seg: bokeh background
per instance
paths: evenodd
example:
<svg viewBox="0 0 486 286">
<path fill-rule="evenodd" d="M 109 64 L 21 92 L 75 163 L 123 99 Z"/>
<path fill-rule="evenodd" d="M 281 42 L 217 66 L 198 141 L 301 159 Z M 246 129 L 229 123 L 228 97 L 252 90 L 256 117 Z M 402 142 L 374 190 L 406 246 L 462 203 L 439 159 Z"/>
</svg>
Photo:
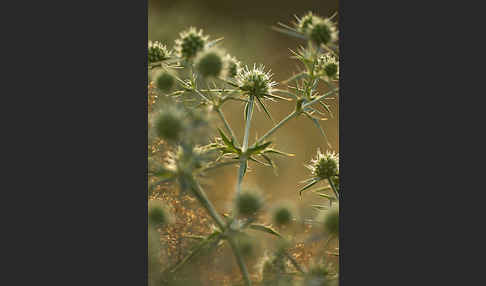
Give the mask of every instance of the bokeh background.
<svg viewBox="0 0 486 286">
<path fill-rule="evenodd" d="M 176 0 L 149 0 L 148 35 L 150 40 L 158 40 L 172 47 L 180 31 L 192 26 L 200 28 L 212 39 L 224 37 L 224 41 L 219 45 L 245 64 L 262 63 L 274 73 L 274 80 L 281 82 L 298 71 L 298 62 L 290 57 L 290 49 L 295 50 L 306 43 L 270 29 L 279 22 L 288 24 L 294 20 L 294 15 L 300 16 L 310 11 L 321 16 L 330 16 L 338 10 L 338 0 L 305 0 L 283 1 L 253 0 L 236 1 L 222 0 L 190 0 L 186 1 Z M 328 147 L 322 136 L 309 119 L 300 117 L 291 121 L 272 136 L 276 149 L 296 155 L 289 158 L 274 157 L 278 167 L 278 177 L 271 168 L 261 167 L 250 163 L 250 170 L 245 177 L 244 184 L 249 187 L 256 187 L 262 191 L 270 204 L 283 200 L 291 200 L 298 204 L 302 218 L 311 215 L 309 205 L 321 201 L 315 194 L 307 193 L 300 201 L 297 190 L 303 185 L 298 182 L 310 177 L 310 172 L 303 166 L 315 156 L 318 147 L 324 152 Z M 208 195 L 220 211 L 224 211 L 229 205 L 234 194 L 237 167 L 226 167 L 212 174 L 212 182 L 207 190 Z M 335 117 L 321 122 L 334 152 L 339 152 L 338 120 L 339 116 L 338 98 L 328 101 Z M 241 143 L 244 125 L 243 112 L 243 104 L 231 102 L 224 105 L 223 110 Z M 262 135 L 272 127 L 272 122 L 266 118 L 263 112 L 255 111 L 250 139 L 255 139 L 257 135 Z M 294 109 L 294 102 L 280 102 L 276 103 L 266 102 L 271 114 L 277 123 Z M 285 88 L 285 85 L 279 84 L 279 88 Z"/>
</svg>

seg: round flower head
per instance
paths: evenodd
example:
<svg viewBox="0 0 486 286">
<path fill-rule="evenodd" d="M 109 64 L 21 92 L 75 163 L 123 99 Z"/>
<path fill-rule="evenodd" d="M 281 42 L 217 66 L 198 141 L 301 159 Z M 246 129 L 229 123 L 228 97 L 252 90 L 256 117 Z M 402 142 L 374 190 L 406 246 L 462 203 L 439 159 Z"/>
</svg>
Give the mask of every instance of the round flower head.
<svg viewBox="0 0 486 286">
<path fill-rule="evenodd" d="M 172 73 L 165 71 L 161 71 L 156 74 L 155 79 L 155 83 L 157 88 L 161 91 L 166 92 L 170 92 L 174 86 L 176 81 L 174 76 Z"/>
<path fill-rule="evenodd" d="M 158 137 L 167 141 L 172 142 L 177 142 L 182 135 L 185 129 L 185 116 L 183 110 L 174 106 L 164 106 L 155 117 L 154 124 L 155 131 Z"/>
<path fill-rule="evenodd" d="M 335 25 L 328 19 L 315 19 L 315 21 L 310 25 L 309 36 L 314 43 L 318 45 L 322 44 L 326 44 L 337 41 L 337 31 Z"/>
<path fill-rule="evenodd" d="M 169 59 L 171 57 L 172 51 L 168 50 L 166 46 L 161 44 L 159 41 L 149 41 L 148 44 L 148 62 L 149 64 Z"/>
<path fill-rule="evenodd" d="M 223 72 L 223 76 L 227 78 L 234 78 L 241 70 L 241 63 L 236 58 L 231 56 L 232 55 L 227 54 L 224 60 L 226 64 L 225 65 L 226 68 L 225 69 Z"/>
<path fill-rule="evenodd" d="M 172 219 L 168 211 L 166 206 L 160 202 L 152 201 L 150 201 L 149 204 L 148 216 L 149 220 L 149 224 L 153 226 L 162 226 L 171 222 Z"/>
<path fill-rule="evenodd" d="M 206 45 L 209 36 L 204 36 L 202 30 L 197 31 L 195 27 L 190 27 L 189 29 L 184 31 L 180 33 L 180 38 L 175 41 L 175 49 L 177 52 L 178 57 L 186 59 L 191 59 L 195 57 L 197 53 L 203 50 Z"/>
<path fill-rule="evenodd" d="M 307 33 L 310 26 L 315 22 L 322 20 L 319 16 L 314 15 L 312 12 L 308 12 L 308 13 L 298 20 L 297 25 L 296 23 L 297 29 L 297 30 L 303 33 Z"/>
<path fill-rule="evenodd" d="M 286 203 L 285 204 L 281 204 L 274 208 L 272 215 L 273 221 L 275 224 L 279 226 L 286 225 L 290 224 L 292 221 L 294 211 L 292 206 L 290 204 Z"/>
<path fill-rule="evenodd" d="M 317 153 L 317 157 L 311 161 L 311 165 L 306 166 L 312 171 L 312 174 L 321 179 L 326 179 L 331 178 L 339 173 L 339 155 L 333 152 L 328 151 L 324 155 L 319 149 Z"/>
<path fill-rule="evenodd" d="M 268 94 L 271 94 L 273 88 L 277 83 L 271 80 L 272 74 L 264 71 L 264 67 L 265 66 L 261 65 L 257 68 L 255 64 L 252 70 L 247 66 L 238 73 L 236 77 L 237 84 L 242 91 L 249 96 L 252 96 L 260 98 L 268 97 Z"/>
<path fill-rule="evenodd" d="M 329 209 L 321 212 L 318 218 L 318 220 L 323 226 L 326 231 L 330 234 L 334 235 L 338 235 L 339 233 L 339 204 L 335 204 Z"/>
<path fill-rule="evenodd" d="M 244 190 L 239 194 L 237 195 L 235 204 L 236 208 L 238 214 L 244 216 L 253 216 L 262 208 L 263 204 L 263 200 L 261 196 L 258 192 L 248 190 Z"/>
<path fill-rule="evenodd" d="M 218 77 L 222 72 L 225 64 L 224 57 L 224 52 L 217 48 L 210 48 L 198 54 L 195 60 L 195 64 L 196 68 L 200 74 L 204 77 Z"/>
<path fill-rule="evenodd" d="M 319 57 L 317 63 L 318 61 L 318 68 L 320 73 L 324 76 L 328 78 L 333 79 L 339 78 L 339 61 L 333 56 L 329 54 L 326 54 Z"/>
</svg>

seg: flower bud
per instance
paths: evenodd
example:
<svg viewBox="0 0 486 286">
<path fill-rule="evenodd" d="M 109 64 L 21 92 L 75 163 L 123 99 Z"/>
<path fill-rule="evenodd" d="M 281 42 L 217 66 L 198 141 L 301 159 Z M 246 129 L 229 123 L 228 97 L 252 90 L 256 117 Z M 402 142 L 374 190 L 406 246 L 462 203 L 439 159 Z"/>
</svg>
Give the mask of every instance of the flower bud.
<svg viewBox="0 0 486 286">
<path fill-rule="evenodd" d="M 175 43 L 175 49 L 179 57 L 187 60 L 192 59 L 196 56 L 197 53 L 203 50 L 207 43 L 208 37 L 203 35 L 202 30 L 197 31 L 194 27 L 190 27 L 189 29 L 180 33 L 180 37 Z"/>
<path fill-rule="evenodd" d="M 184 117 L 183 111 L 176 108 L 172 106 L 167 106 L 160 110 L 158 115 L 156 116 L 154 124 L 155 131 L 158 137 L 167 141 L 172 142 L 177 142 L 180 138 L 185 130 Z"/>
<path fill-rule="evenodd" d="M 172 53 L 170 50 L 168 50 L 166 46 L 161 44 L 159 41 L 149 41 L 148 44 L 148 62 L 149 64 L 169 59 Z"/>
<path fill-rule="evenodd" d="M 239 215 L 246 216 L 253 216 L 262 208 L 263 204 L 263 200 L 261 196 L 258 192 L 247 190 L 245 190 L 236 196 L 236 209 Z"/>
<path fill-rule="evenodd" d="M 312 160 L 310 165 L 306 166 L 311 170 L 314 175 L 322 180 L 330 178 L 337 175 L 339 172 L 339 155 L 333 152 L 329 152 L 329 151 L 323 154 L 318 149 L 317 158 Z"/>
<path fill-rule="evenodd" d="M 292 221 L 294 210 L 293 206 L 288 203 L 284 203 L 286 204 L 281 204 L 274 208 L 272 215 L 273 222 L 278 226 L 289 225 Z"/>
<path fill-rule="evenodd" d="M 195 60 L 195 64 L 196 68 L 200 74 L 204 77 L 218 77 L 222 72 L 224 64 L 224 53 L 220 50 L 216 48 L 211 48 L 202 52 L 197 56 Z"/>
<path fill-rule="evenodd" d="M 302 33 L 307 33 L 309 28 L 313 23 L 321 20 L 321 18 L 315 15 L 314 16 L 312 12 L 308 12 L 308 13 L 298 20 L 297 26 L 297 30 L 301 32 Z"/>
<path fill-rule="evenodd" d="M 170 92 L 174 86 L 175 84 L 175 79 L 173 75 L 169 72 L 165 71 L 160 71 L 156 76 L 155 83 L 157 88 L 161 91 L 166 92 Z"/>
<path fill-rule="evenodd" d="M 320 45 L 322 44 L 326 45 L 337 40 L 337 33 L 335 25 L 328 19 L 316 19 L 310 26 L 309 37 L 315 44 Z"/>
<path fill-rule="evenodd" d="M 339 233 L 339 206 L 338 204 L 334 204 L 329 210 L 322 211 L 318 219 L 322 224 L 326 232 L 333 235 L 338 235 Z"/>
<path fill-rule="evenodd" d="M 148 212 L 149 224 L 153 226 L 163 226 L 167 224 L 171 221 L 171 218 L 169 214 L 165 205 L 160 202 L 155 201 L 151 201 L 150 203 L 149 201 L 149 208 Z"/>
<path fill-rule="evenodd" d="M 228 78 L 235 78 L 237 74 L 241 71 L 241 63 L 236 58 L 231 56 L 232 55 L 227 54 L 225 57 L 225 64 L 226 68 L 224 71 L 224 76 Z"/>
</svg>

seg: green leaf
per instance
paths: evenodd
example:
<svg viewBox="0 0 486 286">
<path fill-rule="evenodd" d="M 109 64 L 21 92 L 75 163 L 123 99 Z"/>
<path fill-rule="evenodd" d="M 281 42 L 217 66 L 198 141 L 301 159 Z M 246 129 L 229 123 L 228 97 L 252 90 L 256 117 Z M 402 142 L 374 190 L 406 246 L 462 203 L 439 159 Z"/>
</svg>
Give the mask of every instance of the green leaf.
<svg viewBox="0 0 486 286">
<path fill-rule="evenodd" d="M 295 156 L 295 154 L 287 153 L 271 148 L 264 150 L 264 153 L 268 153 L 280 155 L 292 157 L 293 156 Z"/>
<path fill-rule="evenodd" d="M 279 237 L 283 237 L 281 235 L 270 227 L 259 224 L 251 224 L 249 227 L 254 230 L 265 232 Z"/>
<path fill-rule="evenodd" d="M 256 154 L 265 149 L 273 142 L 269 141 L 259 145 L 258 145 L 248 149 L 248 153 L 251 155 L 252 154 Z"/>
<path fill-rule="evenodd" d="M 234 145 L 232 143 L 232 140 L 231 142 L 220 128 L 217 128 L 218 131 L 223 141 L 226 145 L 230 146 Z"/>
</svg>

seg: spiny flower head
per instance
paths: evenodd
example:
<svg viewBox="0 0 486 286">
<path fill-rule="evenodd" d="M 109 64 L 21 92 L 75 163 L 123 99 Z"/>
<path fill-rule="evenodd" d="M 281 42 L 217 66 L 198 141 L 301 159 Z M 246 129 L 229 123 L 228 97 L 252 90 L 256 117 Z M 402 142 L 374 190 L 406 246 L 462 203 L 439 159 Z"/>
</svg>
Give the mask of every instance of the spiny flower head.
<svg viewBox="0 0 486 286">
<path fill-rule="evenodd" d="M 334 235 L 338 235 L 339 233 L 339 204 L 333 204 L 333 205 L 330 209 L 321 211 L 317 219 L 317 221 L 321 223 L 327 233 Z"/>
<path fill-rule="evenodd" d="M 156 86 L 160 91 L 167 92 L 171 91 L 174 86 L 176 81 L 174 75 L 170 72 L 164 70 L 160 70 L 155 76 L 155 82 Z"/>
<path fill-rule="evenodd" d="M 224 57 L 225 53 L 220 49 L 216 47 L 212 47 L 203 51 L 196 56 L 195 60 L 195 64 L 196 68 L 200 74 L 204 77 L 218 77 L 222 72 L 224 68 L 226 61 L 225 63 Z"/>
<path fill-rule="evenodd" d="M 311 164 L 307 166 L 311 171 L 314 175 L 322 180 L 325 179 L 331 178 L 335 176 L 339 173 L 339 155 L 334 152 L 327 151 L 324 155 L 320 150 L 318 150 L 316 159 L 311 160 Z"/>
<path fill-rule="evenodd" d="M 169 213 L 167 208 L 166 205 L 159 201 L 149 201 L 148 212 L 149 224 L 153 226 L 163 226 L 171 222 L 172 218 Z"/>
<path fill-rule="evenodd" d="M 246 95 L 261 98 L 268 97 L 269 94 L 271 94 L 273 88 L 277 83 L 271 80 L 272 76 L 271 71 L 265 72 L 264 70 L 265 66 L 261 65 L 257 67 L 255 63 L 252 70 L 247 66 L 238 73 L 236 77 L 236 80 L 239 87 Z"/>
<path fill-rule="evenodd" d="M 227 78 L 235 78 L 237 74 L 241 71 L 241 62 L 236 59 L 237 58 L 230 56 L 232 55 L 227 54 L 224 60 L 226 64 L 225 67 L 226 67 L 224 71 L 223 76 Z"/>
<path fill-rule="evenodd" d="M 279 226 L 286 225 L 290 224 L 294 215 L 294 207 L 289 203 L 281 203 L 275 207 L 272 213 L 272 218 L 274 223 Z"/>
<path fill-rule="evenodd" d="M 236 203 L 235 201 L 236 209 L 238 214 L 244 216 L 253 216 L 262 208 L 263 204 L 263 199 L 260 193 L 252 190 L 244 190 L 236 196 Z"/>
<path fill-rule="evenodd" d="M 316 18 L 312 24 L 310 25 L 308 33 L 310 38 L 315 44 L 319 45 L 323 44 L 327 45 L 328 44 L 336 41 L 338 37 L 337 36 L 337 30 L 334 23 L 328 19 Z"/>
<path fill-rule="evenodd" d="M 297 30 L 303 33 L 307 33 L 309 28 L 313 23 L 318 21 L 322 19 L 320 17 L 315 15 L 311 12 L 308 12 L 308 13 L 298 20 L 298 21 L 296 25 Z"/>
<path fill-rule="evenodd" d="M 175 41 L 175 49 L 177 53 L 178 57 L 183 58 L 187 60 L 192 59 L 197 55 L 197 53 L 203 50 L 207 44 L 208 36 L 204 36 L 201 28 L 198 32 L 195 27 L 190 27 L 189 29 L 184 31 L 180 33 L 180 38 Z"/>
<path fill-rule="evenodd" d="M 169 142 L 178 142 L 186 128 L 184 110 L 175 106 L 169 105 L 164 105 L 158 112 L 154 117 L 153 126 L 155 130 L 156 135 L 160 138 L 165 140 Z"/>
<path fill-rule="evenodd" d="M 167 47 L 160 42 L 158 41 L 149 41 L 148 44 L 148 62 L 149 64 L 169 59 L 171 57 L 172 51 L 168 50 Z"/>
<path fill-rule="evenodd" d="M 328 53 L 328 54 L 321 55 L 317 60 L 317 65 L 319 73 L 320 73 L 325 77 L 331 79 L 335 79 L 339 78 L 339 62 L 335 57 Z"/>
</svg>

